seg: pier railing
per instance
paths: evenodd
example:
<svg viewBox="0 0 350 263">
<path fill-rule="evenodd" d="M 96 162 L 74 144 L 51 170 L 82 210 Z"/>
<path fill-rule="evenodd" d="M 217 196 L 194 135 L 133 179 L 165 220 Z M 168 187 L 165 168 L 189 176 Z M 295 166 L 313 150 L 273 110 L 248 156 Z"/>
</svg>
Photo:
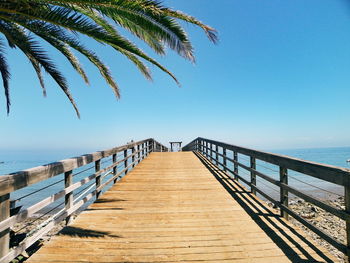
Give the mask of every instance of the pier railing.
<svg viewBox="0 0 350 263">
<path fill-rule="evenodd" d="M 70 221 L 72 214 L 83 207 L 94 198 L 98 198 L 105 189 L 118 181 L 152 152 L 157 152 L 168 151 L 168 149 L 154 139 L 147 139 L 142 141 L 129 143 L 125 145 L 106 150 L 80 156 L 21 171 L 7 175 L 0 176 L 0 263 L 7 263 L 19 255 L 24 253 L 26 249 L 36 242 L 63 220 Z M 44 214 L 48 216 L 40 225 L 35 227 L 28 232 L 19 234 L 11 230 L 15 225 L 26 220 L 39 213 Z M 41 191 L 48 192 L 49 187 L 53 187 L 56 191 L 26 208 L 21 210 L 16 207 L 15 202 L 25 198 L 31 197 Z M 12 195 L 16 191 L 27 188 L 32 186 L 36 187 L 15 200 L 13 200 Z M 17 234 L 22 237 L 16 242 L 10 242 L 15 239 Z"/>
<path fill-rule="evenodd" d="M 251 192 L 254 194 L 258 193 L 279 208 L 281 212 L 281 216 L 288 220 L 288 215 L 292 217 L 308 228 L 349 257 L 350 252 L 350 170 L 343 168 L 311 162 L 303 160 L 241 147 L 225 143 L 199 137 L 183 147 L 183 151 L 194 151 L 198 152 L 204 156 L 212 163 L 225 172 L 234 180 L 239 180 L 251 188 Z M 317 227 L 308 220 L 300 215 L 289 206 L 289 193 L 306 201 L 345 221 L 346 223 L 347 244 L 342 243 L 329 234 Z M 343 187 L 344 193 L 345 209 L 340 209 L 312 196 L 308 193 L 288 184 L 289 175 L 287 171 L 293 171 L 319 179 Z M 278 192 L 279 198 L 272 198 L 263 187 L 257 186 L 257 178 L 263 182 L 274 185 Z M 258 169 L 257 162 L 263 162 L 276 168 L 278 175 L 277 179 Z M 245 176 L 242 175 L 245 170 Z"/>
</svg>

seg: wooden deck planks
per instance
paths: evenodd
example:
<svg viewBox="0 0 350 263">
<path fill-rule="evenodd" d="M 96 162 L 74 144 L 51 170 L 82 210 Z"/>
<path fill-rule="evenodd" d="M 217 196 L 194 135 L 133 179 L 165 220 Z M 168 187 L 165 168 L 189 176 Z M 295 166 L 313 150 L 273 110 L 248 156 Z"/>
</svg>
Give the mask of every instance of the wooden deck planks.
<svg viewBox="0 0 350 263">
<path fill-rule="evenodd" d="M 191 152 L 182 152 L 178 153 L 153 153 L 117 184 L 104 194 L 59 235 L 55 237 L 29 259 L 29 262 L 196 262 L 257 262 L 333 262 L 333 257 L 324 249 L 319 248 L 307 240 L 301 231 L 274 214 L 259 200 L 254 197 L 238 184 L 232 181 L 224 174 L 200 159 Z"/>
</svg>

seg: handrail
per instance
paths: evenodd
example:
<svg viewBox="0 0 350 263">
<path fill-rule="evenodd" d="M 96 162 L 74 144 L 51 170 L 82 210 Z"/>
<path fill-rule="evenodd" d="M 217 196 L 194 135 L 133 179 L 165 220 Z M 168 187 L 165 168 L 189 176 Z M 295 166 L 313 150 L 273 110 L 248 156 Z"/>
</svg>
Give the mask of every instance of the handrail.
<svg viewBox="0 0 350 263">
<path fill-rule="evenodd" d="M 228 174 L 233 180 L 240 180 L 250 187 L 253 194 L 259 193 L 268 200 L 280 208 L 281 216 L 288 220 L 288 215 L 291 216 L 349 257 L 350 257 L 350 170 L 344 168 L 308 161 L 286 156 L 246 148 L 200 137 L 198 137 L 182 148 L 183 151 L 193 151 L 198 152 L 214 165 Z M 343 244 L 327 233 L 315 226 L 292 210 L 288 204 L 288 193 L 292 194 L 338 217 L 346 222 L 347 244 Z M 288 170 L 292 170 L 304 174 L 332 183 L 339 185 L 344 187 L 345 210 L 332 206 L 306 193 L 288 185 Z M 279 200 L 275 200 L 262 189 L 256 186 L 256 176 L 278 187 L 280 196 Z M 279 181 L 257 169 L 256 164 L 256 160 L 261 160 L 279 167 Z M 238 154 L 249 157 L 249 165 L 241 163 L 238 159 Z M 250 173 L 250 181 L 239 174 L 239 167 Z M 233 158 L 228 157 L 228 151 L 232 151 Z M 226 163 L 231 162 L 231 166 Z"/>
<path fill-rule="evenodd" d="M 22 253 L 30 246 L 48 232 L 56 225 L 64 219 L 69 224 L 71 215 L 94 197 L 98 198 L 104 189 L 109 185 L 118 181 L 152 152 L 159 152 L 168 151 L 168 148 L 163 145 L 152 138 L 144 140 L 130 143 L 125 145 L 72 158 L 40 166 L 6 175 L 0 176 L 0 263 L 7 263 Z M 14 215 L 10 216 L 10 194 L 15 191 L 62 174 L 64 175 L 64 185 L 60 190 L 56 192 Z M 10 229 L 17 223 L 24 221 L 51 204 L 62 199 L 65 206 L 54 215 L 49 218 L 44 226 L 36 231 L 28 233 L 28 236 L 15 247 L 10 248 Z M 84 169 L 86 172 L 95 167 L 95 172 L 78 181 L 73 184 L 73 170 L 84 166 L 93 162 L 96 166 Z M 105 167 L 100 166 L 107 162 L 103 159 L 111 157 L 112 163 Z M 78 197 L 76 192 L 72 192 L 87 186 L 86 190 L 82 189 Z M 91 187 L 87 184 L 95 180 Z"/>
</svg>

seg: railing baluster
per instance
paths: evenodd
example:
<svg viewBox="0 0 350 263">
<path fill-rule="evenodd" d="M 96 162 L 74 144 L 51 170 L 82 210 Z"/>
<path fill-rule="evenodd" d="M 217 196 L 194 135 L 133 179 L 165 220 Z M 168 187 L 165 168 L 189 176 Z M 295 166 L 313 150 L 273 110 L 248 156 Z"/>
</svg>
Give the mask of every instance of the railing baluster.
<svg viewBox="0 0 350 263">
<path fill-rule="evenodd" d="M 210 160 L 213 161 L 213 147 L 212 149 L 213 144 L 211 142 L 210 145 Z"/>
<path fill-rule="evenodd" d="M 0 232 L 0 258 L 1 258 L 9 253 L 10 239 L 10 228 L 8 228 Z M 10 194 L 6 194 L 2 196 L 0 196 L 0 222 L 10 217 Z"/>
<path fill-rule="evenodd" d="M 96 189 L 98 189 L 100 187 L 101 183 L 101 174 L 97 176 L 96 179 Z M 100 160 L 96 160 L 98 161 L 95 161 L 95 172 L 99 172 L 100 170 Z M 100 189 L 99 191 L 97 191 L 96 195 L 96 199 L 98 199 L 99 195 L 100 197 L 101 191 Z"/>
<path fill-rule="evenodd" d="M 254 185 L 251 187 L 251 191 L 255 196 L 256 194 L 256 190 L 253 186 L 256 186 L 256 175 L 254 171 L 251 171 L 250 174 L 251 178 L 250 181 L 252 185 Z M 250 157 L 250 168 L 254 169 L 255 171 L 256 169 L 256 159 L 254 157 Z"/>
<path fill-rule="evenodd" d="M 288 207 L 288 190 L 284 189 L 285 188 L 280 187 L 280 201 L 281 205 Z M 287 168 L 283 167 L 280 166 L 280 183 L 282 183 L 288 185 L 288 172 Z M 281 209 L 281 213 L 280 211 L 281 216 L 287 220 L 288 220 L 288 213 Z"/>
<path fill-rule="evenodd" d="M 235 172 L 234 176 L 235 180 L 238 180 L 238 175 L 237 177 L 238 173 L 238 163 L 237 165 L 238 159 L 238 154 L 235 150 L 233 153 L 234 157 L 234 162 L 235 160 L 234 167 L 234 174 Z"/>
<path fill-rule="evenodd" d="M 140 153 L 140 146 L 138 143 L 137 148 L 137 150 L 138 154 L 137 152 L 138 163 L 140 163 L 141 159 L 140 158 L 141 154 Z"/>
<path fill-rule="evenodd" d="M 132 168 L 136 167 L 135 166 L 135 162 L 134 164 L 135 160 L 135 154 L 134 156 L 135 150 L 135 146 L 133 146 L 132 149 Z"/>
<path fill-rule="evenodd" d="M 71 170 L 72 171 L 65 172 L 64 177 L 65 189 L 73 184 L 73 171 Z M 73 192 L 71 192 L 65 195 L 65 209 L 66 211 L 72 207 L 73 205 Z M 66 225 L 68 225 L 71 221 L 71 216 L 67 216 L 66 219 Z M 97 188 L 97 185 L 96 186 Z"/>
<path fill-rule="evenodd" d="M 223 160 L 224 170 L 226 173 L 227 169 L 227 167 L 226 169 L 227 165 L 227 161 L 226 156 L 227 155 L 226 148 L 223 148 L 223 156 L 224 154 Z"/>
<path fill-rule="evenodd" d="M 208 157 L 209 150 L 208 149 L 208 143 L 206 140 L 205 143 L 206 148 L 205 149 L 206 153 L 206 157 Z"/>
<path fill-rule="evenodd" d="M 127 155 L 128 149 L 124 150 L 124 160 L 125 158 L 124 163 L 124 170 L 128 165 L 128 160 Z M 126 169 L 124 174 L 126 175 L 128 173 L 128 169 Z"/>
<path fill-rule="evenodd" d="M 116 153 L 112 155 L 112 161 L 114 165 L 117 161 L 117 153 Z M 117 173 L 117 167 L 116 165 L 113 169 L 113 175 L 115 176 Z M 117 183 L 117 178 L 114 179 L 114 184 Z"/>
<path fill-rule="evenodd" d="M 215 145 L 216 157 L 215 156 L 216 161 L 216 165 L 220 164 L 219 163 L 219 159 L 217 158 L 219 158 L 218 151 L 218 145 Z"/>
</svg>

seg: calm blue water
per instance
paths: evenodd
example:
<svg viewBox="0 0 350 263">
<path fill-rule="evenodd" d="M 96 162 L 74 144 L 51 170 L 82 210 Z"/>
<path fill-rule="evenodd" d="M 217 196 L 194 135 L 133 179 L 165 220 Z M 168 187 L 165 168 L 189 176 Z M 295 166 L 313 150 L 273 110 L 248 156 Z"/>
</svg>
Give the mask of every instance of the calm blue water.
<svg viewBox="0 0 350 263">
<path fill-rule="evenodd" d="M 301 159 L 327 164 L 341 167 L 350 169 L 350 162 L 346 161 L 350 159 L 350 147 L 335 147 L 333 148 L 324 148 L 302 149 L 297 149 L 277 150 L 269 151 L 274 153 L 286 155 L 294 157 Z"/>
<path fill-rule="evenodd" d="M 0 168 L 0 175 L 2 175 L 21 170 L 41 165 L 73 156 L 73 152 L 26 153 L 6 153 L 0 152 Z M 342 167 L 350 169 L 350 163 L 346 162 L 350 157 L 350 147 L 339 147 L 335 148 L 302 149 L 268 150 L 271 152 L 290 156 L 311 161 Z M 310 193 L 316 197 L 323 199 L 334 198 L 343 194 L 343 188 L 336 185 L 324 182 L 320 180 L 291 171 L 289 171 L 289 184 L 296 187 L 300 190 Z M 27 207 L 53 194 L 62 189 L 64 183 L 60 182 L 34 195 L 21 199 L 20 198 L 32 192 L 40 189 L 44 186 L 55 182 L 62 181 L 64 175 L 60 175 L 48 180 L 43 183 L 39 183 L 13 193 L 10 197 L 15 200 L 20 199 L 17 204 Z M 279 175 L 277 166 L 271 165 L 258 160 L 257 165 L 258 170 L 278 180 Z M 277 199 L 279 195 L 278 188 L 263 180 L 258 178 L 257 182 L 257 186 L 265 191 L 271 196 Z M 78 181 L 94 172 L 93 168 L 74 177 L 74 182 Z M 240 162 L 247 164 L 250 162 L 247 156 L 239 155 L 238 157 Z M 249 174 L 245 170 L 240 168 L 239 173 L 244 177 L 249 180 Z M 62 204 L 64 200 L 58 200 L 52 207 Z M 102 165 L 102 168 L 111 164 L 111 160 Z M 119 170 L 124 169 L 123 165 L 120 165 Z M 83 169 L 76 169 L 75 172 L 76 173 Z M 108 180 L 111 176 L 107 176 L 104 180 Z M 77 190 L 74 194 L 77 194 Z"/>
</svg>

